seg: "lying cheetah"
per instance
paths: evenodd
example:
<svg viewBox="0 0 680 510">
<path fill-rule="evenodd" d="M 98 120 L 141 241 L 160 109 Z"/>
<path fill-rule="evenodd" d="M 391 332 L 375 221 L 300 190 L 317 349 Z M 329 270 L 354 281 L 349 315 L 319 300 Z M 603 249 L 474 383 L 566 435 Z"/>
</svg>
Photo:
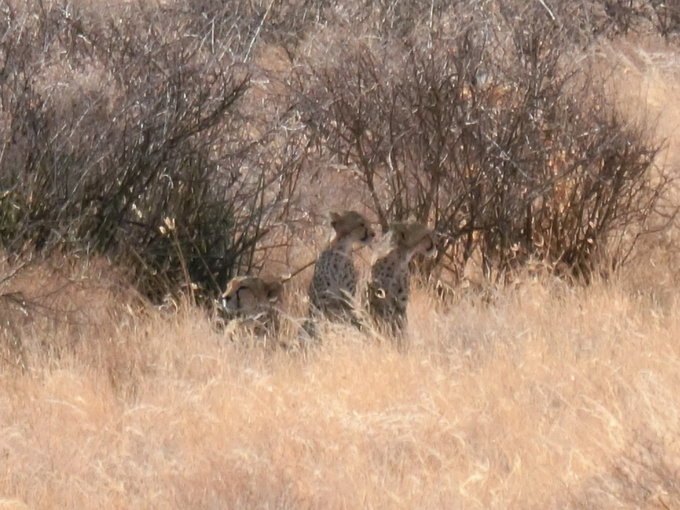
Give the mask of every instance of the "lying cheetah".
<svg viewBox="0 0 680 510">
<path fill-rule="evenodd" d="M 352 248 L 355 243 L 366 245 L 374 239 L 375 234 L 365 217 L 354 211 L 346 211 L 341 214 L 334 212 L 330 214 L 331 224 L 335 231 L 336 235 L 330 246 L 320 254 L 315 264 L 313 277 L 309 288 L 310 310 L 310 319 L 305 323 L 304 328 L 310 336 L 315 337 L 313 319 L 319 316 L 338 321 L 345 320 L 356 322 L 353 311 L 352 300 L 355 294 L 357 285 L 357 275 L 352 258 Z"/>
<path fill-rule="evenodd" d="M 427 256 L 434 256 L 436 249 L 433 232 L 417 222 L 397 223 L 391 225 L 387 237 L 386 253 L 378 258 L 373 264 L 371 270 L 371 279 L 368 286 L 368 307 L 369 313 L 379 327 L 384 327 L 390 332 L 397 335 L 403 331 L 406 321 L 406 311 L 408 302 L 410 278 L 409 271 L 409 262 L 415 254 L 421 253 Z"/>
<path fill-rule="evenodd" d="M 243 328 L 257 335 L 275 335 L 279 328 L 279 314 L 275 306 L 281 295 L 283 286 L 280 280 L 265 280 L 258 277 L 240 276 L 232 279 L 229 283 L 226 290 L 221 296 L 220 303 L 228 318 L 233 320 L 228 328 L 233 331 L 237 328 Z"/>
</svg>

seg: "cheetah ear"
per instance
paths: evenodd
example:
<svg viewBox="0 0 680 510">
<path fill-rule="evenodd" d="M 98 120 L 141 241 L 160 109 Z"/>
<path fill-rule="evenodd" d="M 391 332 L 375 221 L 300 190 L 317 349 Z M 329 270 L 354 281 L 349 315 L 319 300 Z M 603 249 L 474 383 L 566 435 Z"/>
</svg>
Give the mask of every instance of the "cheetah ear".
<svg viewBox="0 0 680 510">
<path fill-rule="evenodd" d="M 234 292 L 242 282 L 244 278 L 240 276 L 236 276 L 229 281 L 226 289 L 221 295 L 222 298 L 226 298 Z"/>
<path fill-rule="evenodd" d="M 276 302 L 279 298 L 283 288 L 282 282 L 278 281 L 274 281 L 266 284 L 265 287 L 267 299 L 271 302 Z"/>
<path fill-rule="evenodd" d="M 337 222 L 340 220 L 341 216 L 339 213 L 332 211 L 328 214 L 332 228 L 336 228 Z"/>
<path fill-rule="evenodd" d="M 394 240 L 396 241 L 400 241 L 405 242 L 406 240 L 406 231 L 403 224 L 399 223 L 392 225 L 392 235 L 394 236 Z"/>
</svg>

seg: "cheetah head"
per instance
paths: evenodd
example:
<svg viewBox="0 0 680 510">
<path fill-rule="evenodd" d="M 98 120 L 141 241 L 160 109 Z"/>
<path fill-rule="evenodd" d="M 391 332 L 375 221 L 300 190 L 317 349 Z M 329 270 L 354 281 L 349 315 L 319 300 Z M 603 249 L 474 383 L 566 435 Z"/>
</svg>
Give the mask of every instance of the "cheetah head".
<svg viewBox="0 0 680 510">
<path fill-rule="evenodd" d="M 433 257 L 437 253 L 434 232 L 417 222 L 409 222 L 407 223 L 395 223 L 390 226 L 390 245 L 394 248 L 400 248 L 405 250 L 411 256 L 420 253 L 428 257 Z"/>
<path fill-rule="evenodd" d="M 247 313 L 270 306 L 279 300 L 283 286 L 281 282 L 277 280 L 270 281 L 264 280 L 258 277 L 244 276 L 240 276 L 232 279 L 229 283 L 226 290 L 222 295 L 220 301 L 221 305 L 228 311 L 232 312 Z"/>
<path fill-rule="evenodd" d="M 338 239 L 351 238 L 354 242 L 358 242 L 365 245 L 369 244 L 375 237 L 375 233 L 368 221 L 364 216 L 354 211 L 346 211 L 342 213 L 330 212 L 331 225 L 334 229 Z"/>
</svg>

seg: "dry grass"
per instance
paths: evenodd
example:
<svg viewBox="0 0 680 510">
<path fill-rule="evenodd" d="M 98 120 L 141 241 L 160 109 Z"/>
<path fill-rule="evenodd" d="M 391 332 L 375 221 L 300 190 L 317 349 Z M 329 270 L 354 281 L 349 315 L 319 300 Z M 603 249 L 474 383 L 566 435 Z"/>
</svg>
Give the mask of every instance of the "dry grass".
<svg viewBox="0 0 680 510">
<path fill-rule="evenodd" d="M 530 280 L 493 296 L 489 304 L 470 298 L 446 305 L 435 302 L 428 292 L 417 291 L 411 307 L 411 346 L 407 353 L 348 329 L 333 330 L 306 356 L 228 343 L 199 311 L 183 305 L 173 316 L 152 311 L 102 338 L 94 328 L 56 359 L 35 347 L 26 352 L 27 371 L 3 369 L 0 379 L 0 493 L 16 506 L 22 501 L 30 508 L 673 508 L 680 506 L 680 362 L 678 294 L 662 305 L 646 292 L 631 293 L 623 283 L 603 283 L 577 290 L 552 281 Z"/>
</svg>

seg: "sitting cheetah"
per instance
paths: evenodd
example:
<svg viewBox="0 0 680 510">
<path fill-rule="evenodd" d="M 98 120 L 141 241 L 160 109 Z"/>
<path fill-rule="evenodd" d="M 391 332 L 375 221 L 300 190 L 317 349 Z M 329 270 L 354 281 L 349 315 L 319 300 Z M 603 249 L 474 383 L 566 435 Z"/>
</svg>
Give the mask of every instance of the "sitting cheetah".
<svg viewBox="0 0 680 510">
<path fill-rule="evenodd" d="M 320 316 L 333 320 L 348 320 L 356 322 L 351 301 L 355 294 L 357 283 L 357 275 L 352 258 L 352 248 L 355 243 L 368 244 L 374 239 L 375 234 L 365 217 L 354 211 L 346 211 L 341 214 L 334 212 L 330 214 L 331 224 L 336 233 L 335 237 L 330 246 L 320 254 L 315 264 L 313 277 L 309 287 L 310 309 L 310 319 L 303 325 L 304 329 L 311 337 L 315 336 L 313 321 L 314 317 Z"/>
<path fill-rule="evenodd" d="M 279 299 L 283 288 L 282 282 L 278 280 L 264 280 L 258 277 L 240 276 L 232 279 L 229 283 L 226 290 L 221 296 L 220 303 L 228 318 L 233 320 L 230 324 L 229 331 L 242 327 L 257 335 L 274 335 L 278 332 L 279 324 L 279 314 L 275 306 Z"/>
<path fill-rule="evenodd" d="M 421 253 L 427 256 L 435 256 L 436 250 L 433 232 L 419 223 L 396 223 L 391 225 L 387 238 L 387 252 L 374 262 L 371 269 L 371 279 L 368 285 L 368 308 L 370 316 L 375 320 L 378 326 L 385 327 L 392 333 L 398 335 L 403 331 L 406 321 L 406 311 L 408 302 L 410 277 L 409 272 L 409 262 L 415 254 Z"/>
</svg>

